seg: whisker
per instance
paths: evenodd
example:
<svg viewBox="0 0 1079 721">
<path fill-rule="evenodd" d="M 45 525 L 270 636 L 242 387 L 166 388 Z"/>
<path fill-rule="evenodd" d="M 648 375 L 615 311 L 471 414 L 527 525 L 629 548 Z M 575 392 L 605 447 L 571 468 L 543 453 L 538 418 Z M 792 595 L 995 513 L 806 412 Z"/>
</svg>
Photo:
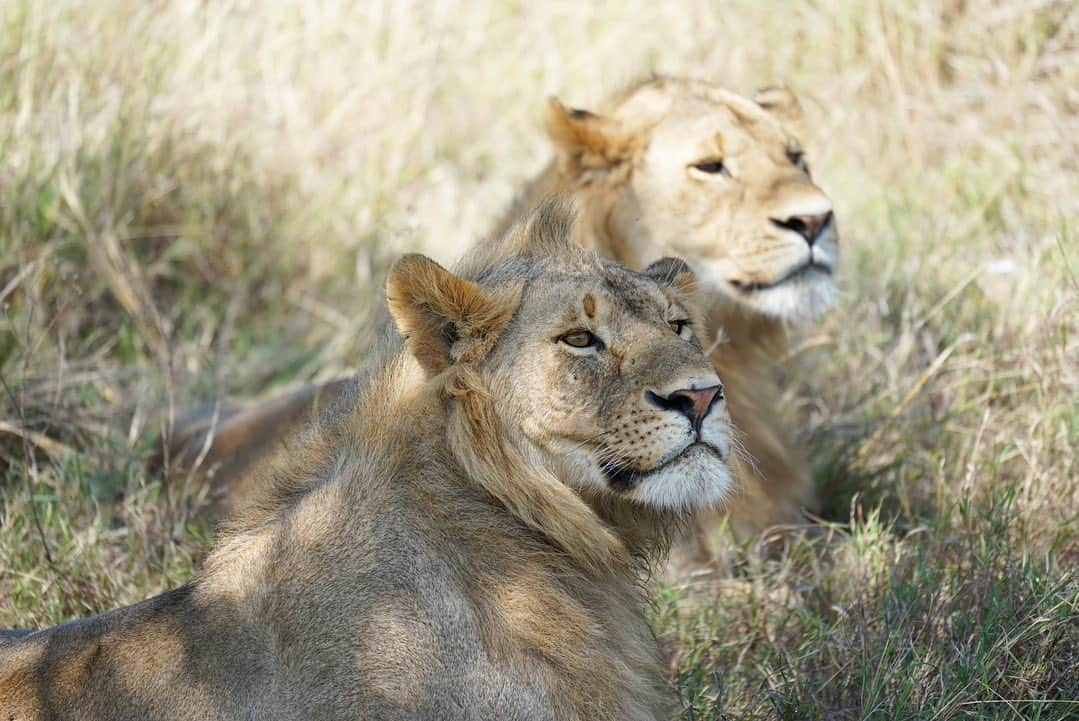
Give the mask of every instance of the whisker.
<svg viewBox="0 0 1079 721">
<path fill-rule="evenodd" d="M 613 434 L 613 431 L 608 430 L 602 431 L 592 436 L 585 438 L 567 450 L 563 455 L 569 455 L 583 446 L 595 440 L 604 436 Z"/>
<path fill-rule="evenodd" d="M 738 432 L 737 429 L 733 429 L 729 438 L 729 442 L 732 450 L 741 460 L 747 464 L 753 473 L 760 475 L 760 470 L 755 459 L 745 446 L 740 437 L 745 435 Z"/>
<path fill-rule="evenodd" d="M 602 462 L 601 463 L 601 469 L 608 473 L 617 473 L 624 470 L 632 470 L 631 465 L 632 461 L 629 460 L 622 457 L 613 457 Z"/>
</svg>

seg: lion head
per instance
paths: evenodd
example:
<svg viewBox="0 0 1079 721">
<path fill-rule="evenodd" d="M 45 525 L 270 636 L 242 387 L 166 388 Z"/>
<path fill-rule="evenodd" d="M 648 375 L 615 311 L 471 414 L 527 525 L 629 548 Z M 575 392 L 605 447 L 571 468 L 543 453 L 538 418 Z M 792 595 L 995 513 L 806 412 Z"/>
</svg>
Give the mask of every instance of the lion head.
<svg viewBox="0 0 1079 721">
<path fill-rule="evenodd" d="M 578 498 L 628 502 L 657 511 L 678 512 L 717 504 L 730 490 L 730 427 L 721 384 L 694 331 L 701 322 L 689 297 L 694 275 L 682 261 L 662 258 L 642 272 L 630 271 L 570 242 L 571 218 L 557 205 L 548 205 L 508 238 L 504 258 L 465 281 L 422 256 L 407 256 L 390 271 L 386 289 L 390 310 L 421 366 L 431 375 L 439 376 L 456 404 L 459 454 L 477 477 L 496 477 L 493 492 L 505 500 L 504 483 L 519 488 L 523 478 L 544 477 L 572 489 Z M 523 493 L 528 503 L 511 499 L 508 504 L 532 505 L 537 494 L 534 486 Z"/>
<path fill-rule="evenodd" d="M 663 77 L 647 81 L 620 96 L 602 113 L 567 108 L 552 98 L 547 115 L 548 131 L 558 151 L 560 172 L 575 183 L 591 209 L 595 235 L 611 247 L 598 249 L 633 267 L 641 267 L 664 255 L 682 256 L 695 270 L 702 285 L 738 305 L 769 317 L 786 320 L 816 316 L 829 306 L 837 295 L 834 276 L 838 259 L 838 236 L 830 200 L 811 178 L 804 151 L 785 123 L 801 116 L 798 102 L 786 88 L 767 88 L 750 99 L 701 81 Z"/>
</svg>

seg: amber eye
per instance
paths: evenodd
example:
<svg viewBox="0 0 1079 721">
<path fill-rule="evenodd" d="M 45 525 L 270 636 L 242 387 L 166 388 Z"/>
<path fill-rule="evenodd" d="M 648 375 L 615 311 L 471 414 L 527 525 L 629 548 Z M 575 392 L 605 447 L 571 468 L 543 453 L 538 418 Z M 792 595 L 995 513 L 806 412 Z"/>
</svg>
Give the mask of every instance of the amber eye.
<svg viewBox="0 0 1079 721">
<path fill-rule="evenodd" d="M 691 167 L 696 170 L 708 174 L 722 174 L 729 175 L 729 172 L 722 160 L 709 160 L 693 164 Z"/>
<path fill-rule="evenodd" d="M 691 323 L 689 319 L 681 319 L 677 320 L 673 320 L 668 322 L 673 331 L 680 336 L 685 337 L 688 335 L 689 327 Z"/>
<path fill-rule="evenodd" d="M 559 337 L 558 341 L 571 347 L 580 349 L 598 346 L 599 342 L 597 336 L 586 330 L 574 330 Z"/>
</svg>

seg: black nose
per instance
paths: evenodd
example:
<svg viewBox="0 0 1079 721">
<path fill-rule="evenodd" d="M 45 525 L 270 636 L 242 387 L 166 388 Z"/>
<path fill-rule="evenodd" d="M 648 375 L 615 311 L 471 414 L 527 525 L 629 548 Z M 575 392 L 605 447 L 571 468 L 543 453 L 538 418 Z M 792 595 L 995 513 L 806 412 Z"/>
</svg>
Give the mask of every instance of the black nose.
<svg viewBox="0 0 1079 721">
<path fill-rule="evenodd" d="M 778 227 L 799 233 L 811 247 L 814 244 L 822 232 L 832 220 L 832 210 L 820 215 L 796 215 L 783 220 L 772 218 L 771 222 Z"/>
<path fill-rule="evenodd" d="M 695 430 L 699 432 L 703 421 L 715 404 L 724 397 L 722 385 L 716 385 L 707 388 L 699 389 L 683 389 L 675 390 L 665 397 L 648 390 L 646 394 L 647 399 L 658 407 L 679 412 L 690 420 Z"/>
</svg>

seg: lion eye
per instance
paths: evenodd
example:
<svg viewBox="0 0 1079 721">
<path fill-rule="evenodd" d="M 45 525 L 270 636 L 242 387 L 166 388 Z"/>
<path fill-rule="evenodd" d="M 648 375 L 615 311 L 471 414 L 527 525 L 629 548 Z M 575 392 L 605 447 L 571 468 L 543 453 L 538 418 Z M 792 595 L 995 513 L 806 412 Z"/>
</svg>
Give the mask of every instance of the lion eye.
<svg viewBox="0 0 1079 721">
<path fill-rule="evenodd" d="M 788 150 L 787 152 L 787 156 L 790 162 L 804 172 L 809 173 L 808 163 L 806 162 L 804 153 L 800 151 Z"/>
<path fill-rule="evenodd" d="M 700 172 L 708 174 L 719 174 L 730 175 L 729 171 L 722 160 L 709 160 L 693 164 L 691 167 Z"/>
<path fill-rule="evenodd" d="M 575 348 L 587 348 L 597 346 L 599 343 L 598 338 L 590 332 L 585 330 L 580 330 L 567 333 L 558 338 L 558 341 Z"/>
<path fill-rule="evenodd" d="M 691 323 L 688 319 L 681 319 L 669 321 L 669 324 L 672 330 L 681 337 L 686 337 L 688 334 L 689 327 Z"/>
</svg>

